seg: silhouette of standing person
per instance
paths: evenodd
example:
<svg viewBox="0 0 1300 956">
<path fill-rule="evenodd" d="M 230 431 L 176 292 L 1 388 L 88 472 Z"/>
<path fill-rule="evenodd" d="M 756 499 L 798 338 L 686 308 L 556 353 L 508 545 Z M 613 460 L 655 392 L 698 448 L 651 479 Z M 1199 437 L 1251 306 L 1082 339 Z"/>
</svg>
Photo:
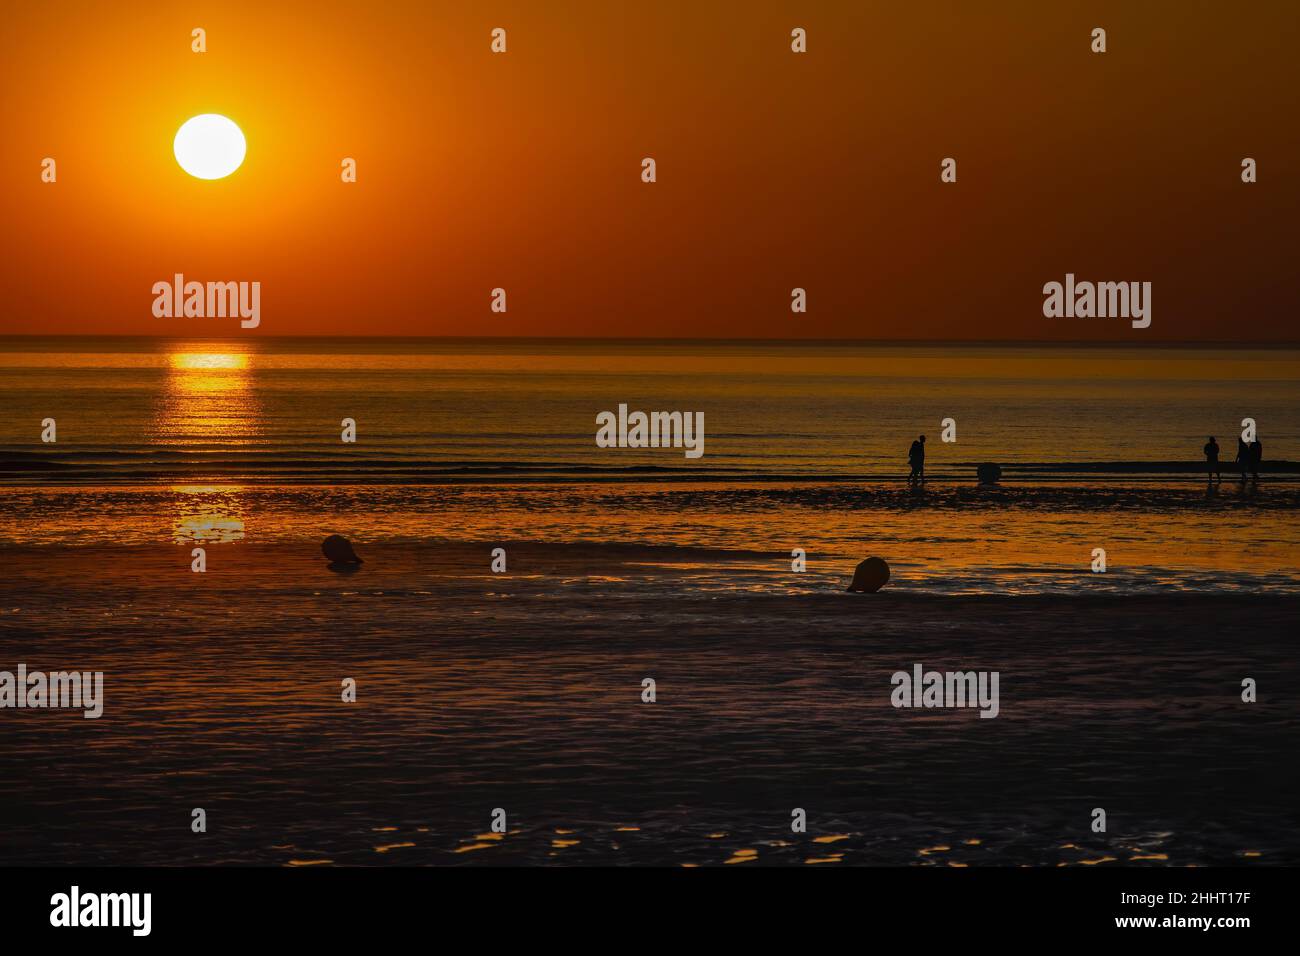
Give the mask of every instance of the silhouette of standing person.
<svg viewBox="0 0 1300 956">
<path fill-rule="evenodd" d="M 925 453 L 924 448 L 925 436 L 921 435 L 918 439 L 912 443 L 909 450 L 908 459 L 911 470 L 908 479 L 908 484 L 924 482 L 924 463 Z"/>
<path fill-rule="evenodd" d="M 1246 480 L 1251 454 L 1250 447 L 1243 438 L 1239 437 L 1237 451 L 1236 462 L 1239 467 L 1241 475 L 1240 481 L 1244 484 Z"/>
<path fill-rule="evenodd" d="M 1262 444 L 1258 437 L 1249 445 L 1249 454 L 1250 466 L 1253 480 L 1258 481 L 1259 475 L 1259 470 L 1262 459 Z"/>
<path fill-rule="evenodd" d="M 1214 436 L 1210 436 L 1203 449 L 1205 455 L 1207 467 L 1207 480 L 1213 480 L 1216 476 L 1221 483 L 1221 477 L 1220 466 L 1218 458 L 1219 454 L 1219 447 Z"/>
</svg>

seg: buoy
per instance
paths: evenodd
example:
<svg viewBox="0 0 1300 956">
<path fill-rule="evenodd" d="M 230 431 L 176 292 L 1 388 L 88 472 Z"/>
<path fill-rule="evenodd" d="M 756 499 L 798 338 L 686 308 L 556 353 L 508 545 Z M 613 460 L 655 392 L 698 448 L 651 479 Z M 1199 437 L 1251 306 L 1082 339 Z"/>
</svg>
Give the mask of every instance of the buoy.
<svg viewBox="0 0 1300 956">
<path fill-rule="evenodd" d="M 872 556 L 859 563 L 855 570 L 852 582 L 847 589 L 848 591 L 873 593 L 878 591 L 888 582 L 890 575 L 890 570 L 888 565 L 882 558 Z"/>
<path fill-rule="evenodd" d="M 977 478 L 980 483 L 989 484 L 997 483 L 1001 476 L 1001 466 L 995 463 L 986 462 L 977 465 Z"/>
<path fill-rule="evenodd" d="M 321 547 L 324 555 L 331 563 L 340 564 L 359 564 L 363 561 L 355 553 L 350 542 L 341 535 L 333 534 L 324 539 Z"/>
</svg>

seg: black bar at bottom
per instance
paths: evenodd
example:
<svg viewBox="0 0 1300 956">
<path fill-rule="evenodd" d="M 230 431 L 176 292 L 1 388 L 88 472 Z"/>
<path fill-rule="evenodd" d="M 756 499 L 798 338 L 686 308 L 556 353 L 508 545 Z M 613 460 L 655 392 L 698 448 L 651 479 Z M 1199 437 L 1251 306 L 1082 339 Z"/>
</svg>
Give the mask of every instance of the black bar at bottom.
<svg viewBox="0 0 1300 956">
<path fill-rule="evenodd" d="M 665 939 L 661 934 L 689 928 L 693 935 L 755 934 L 770 941 L 846 930 L 870 939 L 1027 939 L 1132 936 L 1139 940 L 1203 938 L 1229 944 L 1256 930 L 1279 932 L 1294 916 L 1295 869 L 1266 867 L 1214 868 L 979 869 L 912 868 L 775 869 L 732 867 L 689 869 L 358 868 L 278 869 L 232 867 L 199 869 L 59 868 L 0 870 L 0 925 L 7 941 L 33 936 L 88 941 L 118 937 L 130 943 L 368 940 L 372 945 L 391 934 L 466 934 L 495 940 L 563 938 L 601 942 Z M 118 919 L 119 927 L 53 926 L 51 918 L 71 924 L 73 886 L 77 887 L 78 922 Z M 103 894 L 149 894 L 148 935 L 136 935 L 144 922 L 143 897 L 104 899 Z"/>
</svg>

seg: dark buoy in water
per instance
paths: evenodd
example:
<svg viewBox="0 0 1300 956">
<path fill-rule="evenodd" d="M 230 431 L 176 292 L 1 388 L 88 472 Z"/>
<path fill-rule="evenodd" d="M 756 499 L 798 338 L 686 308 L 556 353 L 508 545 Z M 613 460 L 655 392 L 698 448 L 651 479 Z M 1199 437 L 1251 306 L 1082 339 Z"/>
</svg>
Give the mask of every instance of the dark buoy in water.
<svg viewBox="0 0 1300 956">
<path fill-rule="evenodd" d="M 1001 476 L 1002 471 L 999 464 L 986 462 L 977 465 L 977 477 L 980 484 L 993 484 L 998 482 Z"/>
<path fill-rule="evenodd" d="M 349 541 L 341 535 L 333 534 L 324 539 L 322 546 L 322 552 L 332 565 L 359 565 L 363 560 L 356 555 Z"/>
<path fill-rule="evenodd" d="M 847 590 L 853 592 L 862 592 L 873 593 L 878 591 L 888 582 L 890 575 L 890 570 L 888 565 L 882 558 L 872 556 L 857 564 L 852 581 Z"/>
</svg>

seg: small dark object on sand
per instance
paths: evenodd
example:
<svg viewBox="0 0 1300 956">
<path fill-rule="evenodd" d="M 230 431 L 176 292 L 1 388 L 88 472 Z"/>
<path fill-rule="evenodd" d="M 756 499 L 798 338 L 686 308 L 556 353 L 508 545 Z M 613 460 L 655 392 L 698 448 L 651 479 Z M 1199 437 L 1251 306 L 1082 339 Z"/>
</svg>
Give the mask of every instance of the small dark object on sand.
<svg viewBox="0 0 1300 956">
<path fill-rule="evenodd" d="M 890 573 L 889 566 L 882 558 L 872 556 L 859 563 L 855 570 L 853 579 L 847 590 L 853 592 L 862 592 L 873 593 L 879 591 L 889 579 Z"/>
<path fill-rule="evenodd" d="M 993 484 L 998 482 L 1001 476 L 1002 471 L 999 464 L 986 462 L 977 465 L 977 475 L 978 479 L 981 484 Z"/>
<path fill-rule="evenodd" d="M 322 552 L 332 565 L 350 565 L 362 563 L 362 559 L 356 555 L 350 542 L 341 535 L 334 534 L 327 537 L 322 544 Z"/>
</svg>

